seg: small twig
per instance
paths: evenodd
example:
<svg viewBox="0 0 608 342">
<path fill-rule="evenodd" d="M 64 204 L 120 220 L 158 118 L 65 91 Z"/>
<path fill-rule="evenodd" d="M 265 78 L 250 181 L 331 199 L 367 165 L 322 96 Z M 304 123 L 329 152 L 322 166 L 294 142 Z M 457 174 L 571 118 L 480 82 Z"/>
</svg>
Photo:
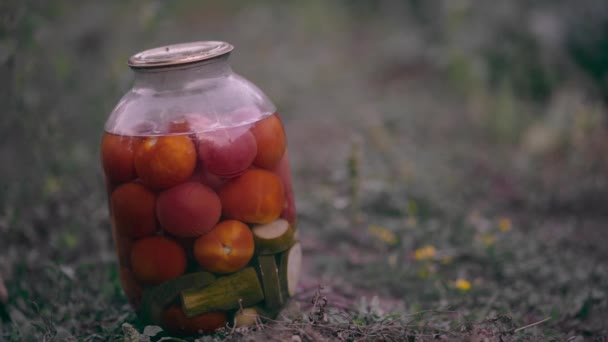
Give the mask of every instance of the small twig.
<svg viewBox="0 0 608 342">
<path fill-rule="evenodd" d="M 548 317 L 544 319 L 530 324 L 522 327 L 516 328 L 501 332 L 501 334 L 511 334 L 516 333 L 525 329 L 541 324 L 551 319 L 551 317 Z"/>
<path fill-rule="evenodd" d="M 314 324 L 320 321 L 325 321 L 326 318 L 325 309 L 328 303 L 327 297 L 324 295 L 322 295 L 323 286 L 319 285 L 317 290 L 314 295 L 311 301 L 312 305 L 313 305 L 308 315 L 310 321 Z"/>
</svg>

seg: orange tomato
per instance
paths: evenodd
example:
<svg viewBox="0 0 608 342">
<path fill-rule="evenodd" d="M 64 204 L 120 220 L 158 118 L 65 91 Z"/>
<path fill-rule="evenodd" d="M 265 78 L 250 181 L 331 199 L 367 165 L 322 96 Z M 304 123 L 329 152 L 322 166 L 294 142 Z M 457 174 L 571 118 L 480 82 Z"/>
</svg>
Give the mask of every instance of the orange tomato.
<svg viewBox="0 0 608 342">
<path fill-rule="evenodd" d="M 104 133 L 101 145 L 101 156 L 103 169 L 108 181 L 113 184 L 129 181 L 136 178 L 136 173 L 134 165 L 134 153 L 136 149 L 141 142 L 140 138 L 116 135 L 108 133 Z"/>
<path fill-rule="evenodd" d="M 283 126 L 277 114 L 276 113 L 256 123 L 252 129 L 252 132 L 256 140 L 257 146 L 257 154 L 254 161 L 254 164 L 263 168 L 270 169 L 276 165 L 280 160 L 284 153 L 286 148 L 286 137 Z"/>
<path fill-rule="evenodd" d="M 250 223 L 268 223 L 273 221 L 278 218 L 284 208 L 285 198 L 283 185 L 279 177 L 273 173 L 269 171 L 261 169 L 249 169 L 242 175 L 225 183 L 219 191 L 219 195 L 221 202 L 224 215 L 228 218 L 234 219 Z"/>
<path fill-rule="evenodd" d="M 135 242 L 131 251 L 131 266 L 136 279 L 145 284 L 155 285 L 176 277 L 184 273 L 186 266 L 186 256 L 182 247 L 177 242 L 165 237 L 154 236 L 141 239 Z"/>
<path fill-rule="evenodd" d="M 175 136 L 149 137 L 143 141 L 135 153 L 135 167 L 136 171 L 143 183 L 155 189 L 165 189 L 171 187 L 188 180 L 193 173 L 196 165 L 196 150 L 194 145 L 188 136 L 184 135 L 177 135 Z"/>
<path fill-rule="evenodd" d="M 211 312 L 203 314 L 190 318 L 187 317 L 180 306 L 174 305 L 163 312 L 162 319 L 162 324 L 171 334 L 188 335 L 195 335 L 201 332 L 204 333 L 211 333 L 226 325 L 227 321 L 227 312 Z"/>
<path fill-rule="evenodd" d="M 252 257 L 254 252 L 254 242 L 253 235 L 249 227 L 240 221 L 232 220 L 227 220 L 219 223 L 208 233 L 200 237 L 195 241 L 194 248 L 194 255 L 199 264 L 206 270 L 211 272 L 224 274 L 236 272 L 248 264 Z"/>
<path fill-rule="evenodd" d="M 206 233 L 212 229 L 215 224 L 219 221 L 221 214 L 221 204 L 218 195 L 210 188 L 202 184 L 195 182 L 186 182 L 169 189 L 160 194 L 156 205 L 157 215 L 163 229 L 176 236 L 183 237 L 195 237 Z"/>
<path fill-rule="evenodd" d="M 155 205 L 156 207 L 156 195 L 141 184 L 133 183 L 126 183 L 118 187 L 112 192 L 110 201 L 111 209 L 111 213 L 115 223 L 116 231 L 119 235 L 125 235 L 134 238 L 139 238 L 151 235 L 155 232 L 156 228 Z"/>
</svg>

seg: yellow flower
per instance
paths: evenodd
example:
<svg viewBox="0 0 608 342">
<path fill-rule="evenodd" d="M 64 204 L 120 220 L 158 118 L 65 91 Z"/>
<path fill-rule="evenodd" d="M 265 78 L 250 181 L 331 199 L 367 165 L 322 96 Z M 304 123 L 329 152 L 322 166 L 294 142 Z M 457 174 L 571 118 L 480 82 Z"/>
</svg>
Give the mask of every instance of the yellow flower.
<svg viewBox="0 0 608 342">
<path fill-rule="evenodd" d="M 498 227 L 501 232 L 507 232 L 511 230 L 512 228 L 512 223 L 510 219 L 505 217 L 503 217 L 498 220 Z"/>
<path fill-rule="evenodd" d="M 368 232 L 380 240 L 391 246 L 397 244 L 397 238 L 395 234 L 388 229 L 384 227 L 377 225 L 370 225 L 368 228 Z"/>
<path fill-rule="evenodd" d="M 460 278 L 455 281 L 454 286 L 459 290 L 465 292 L 465 291 L 469 291 L 471 288 L 471 283 L 464 279 Z"/>
<path fill-rule="evenodd" d="M 414 256 L 416 260 L 425 260 L 434 258 L 436 254 L 436 250 L 434 246 L 430 245 L 426 245 L 414 251 Z"/>
</svg>

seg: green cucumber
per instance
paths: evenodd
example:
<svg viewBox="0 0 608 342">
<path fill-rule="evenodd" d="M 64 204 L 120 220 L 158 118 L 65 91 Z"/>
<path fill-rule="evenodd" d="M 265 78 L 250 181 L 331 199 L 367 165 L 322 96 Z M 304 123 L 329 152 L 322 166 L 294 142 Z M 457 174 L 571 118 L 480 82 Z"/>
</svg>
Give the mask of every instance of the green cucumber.
<svg viewBox="0 0 608 342">
<path fill-rule="evenodd" d="M 173 302 L 177 299 L 182 291 L 194 288 L 198 289 L 212 284 L 217 279 L 214 275 L 208 272 L 197 272 L 184 275 L 162 283 L 159 285 L 145 290 L 142 297 L 142 303 L 137 313 L 143 321 L 156 324 L 160 324 L 162 312 Z"/>
<path fill-rule="evenodd" d="M 259 279 L 253 267 L 248 267 L 231 275 L 219 278 L 213 284 L 201 289 L 189 289 L 181 292 L 182 306 L 187 317 L 191 317 L 213 311 L 226 311 L 236 309 L 241 306 L 250 306 L 258 303 L 264 300 L 264 294 Z"/>
<path fill-rule="evenodd" d="M 293 245 L 295 241 L 293 228 L 289 223 L 289 222 L 283 219 L 279 219 L 266 224 L 262 224 L 253 226 L 252 231 L 254 237 L 256 254 L 261 255 L 268 255 L 280 253 L 288 249 Z"/>
<path fill-rule="evenodd" d="M 283 293 L 279 279 L 278 270 L 274 255 L 262 255 L 257 258 L 259 272 L 265 299 L 264 299 L 266 307 L 271 310 L 279 309 L 284 304 L 285 296 Z"/>
</svg>

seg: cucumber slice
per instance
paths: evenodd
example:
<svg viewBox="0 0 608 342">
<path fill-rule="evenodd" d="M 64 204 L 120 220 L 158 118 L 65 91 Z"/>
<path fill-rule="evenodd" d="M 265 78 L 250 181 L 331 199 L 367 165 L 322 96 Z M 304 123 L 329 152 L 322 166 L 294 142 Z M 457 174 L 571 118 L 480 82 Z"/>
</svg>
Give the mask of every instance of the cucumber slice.
<svg viewBox="0 0 608 342">
<path fill-rule="evenodd" d="M 294 236 L 294 231 L 289 222 L 283 219 L 278 219 L 270 223 L 257 225 L 252 228 L 255 244 L 255 250 L 258 255 L 267 255 L 280 253 L 288 249 L 292 246 L 295 241 Z"/>
<path fill-rule="evenodd" d="M 284 296 L 279 279 L 278 270 L 274 255 L 265 255 L 263 256 L 258 256 L 257 260 L 258 264 L 258 268 L 263 287 L 266 307 L 271 310 L 279 309 L 283 304 L 285 299 Z"/>
<path fill-rule="evenodd" d="M 225 277 L 219 278 L 212 284 L 202 289 L 189 289 L 181 292 L 182 305 L 186 316 L 191 317 L 204 313 L 214 311 L 226 311 L 235 309 L 241 306 L 250 306 L 255 304 L 264 300 L 264 294 L 259 280 L 255 270 L 251 266 Z"/>
<path fill-rule="evenodd" d="M 193 288 L 201 288 L 211 284 L 217 279 L 214 275 L 208 272 L 197 272 L 184 275 L 170 280 L 152 288 L 146 289 L 142 297 L 142 303 L 138 312 L 139 316 L 143 321 L 156 324 L 160 324 L 162 314 L 166 307 L 176 300 L 182 291 Z"/>
<path fill-rule="evenodd" d="M 282 290 L 290 297 L 295 294 L 301 272 L 302 254 L 301 244 L 298 242 L 287 251 L 282 254 L 279 264 L 279 278 L 281 282 Z"/>
</svg>

